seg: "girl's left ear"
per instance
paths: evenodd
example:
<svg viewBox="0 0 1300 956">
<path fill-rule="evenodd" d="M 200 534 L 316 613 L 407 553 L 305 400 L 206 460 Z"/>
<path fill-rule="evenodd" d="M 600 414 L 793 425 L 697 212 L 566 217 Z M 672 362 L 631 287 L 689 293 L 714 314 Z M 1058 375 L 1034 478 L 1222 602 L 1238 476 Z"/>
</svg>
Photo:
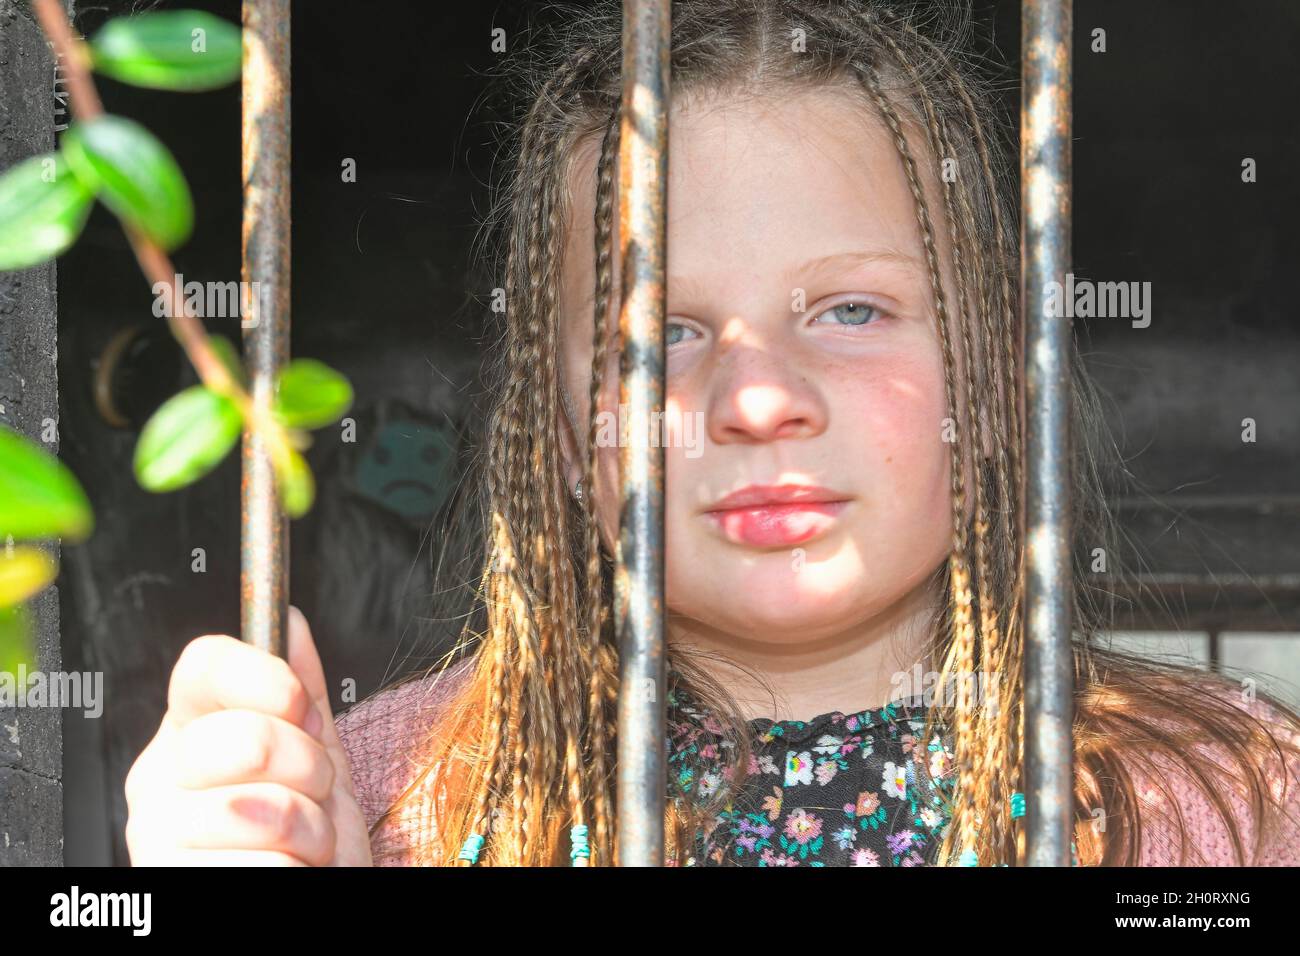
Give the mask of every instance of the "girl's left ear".
<svg viewBox="0 0 1300 956">
<path fill-rule="evenodd" d="M 576 484 L 583 474 L 584 469 L 574 428 L 574 424 L 567 411 L 567 402 L 562 401 L 557 423 L 561 448 L 562 467 L 567 488 L 571 495 Z"/>
</svg>

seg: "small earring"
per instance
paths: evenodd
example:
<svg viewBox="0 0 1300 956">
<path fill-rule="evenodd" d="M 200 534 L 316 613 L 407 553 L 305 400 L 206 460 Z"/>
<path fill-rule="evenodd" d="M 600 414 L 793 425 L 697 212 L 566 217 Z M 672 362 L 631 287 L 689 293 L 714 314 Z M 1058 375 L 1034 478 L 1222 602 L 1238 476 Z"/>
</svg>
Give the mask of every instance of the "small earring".
<svg viewBox="0 0 1300 956">
<path fill-rule="evenodd" d="M 574 492 L 575 497 L 578 501 L 582 501 L 583 494 L 582 493 L 582 479 L 580 478 L 575 485 Z"/>
</svg>

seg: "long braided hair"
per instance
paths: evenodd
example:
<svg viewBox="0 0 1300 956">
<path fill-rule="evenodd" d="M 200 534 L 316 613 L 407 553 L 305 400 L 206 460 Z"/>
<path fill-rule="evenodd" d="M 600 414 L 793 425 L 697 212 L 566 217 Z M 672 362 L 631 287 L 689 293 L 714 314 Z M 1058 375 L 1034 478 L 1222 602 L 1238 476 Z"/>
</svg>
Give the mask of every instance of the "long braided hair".
<svg viewBox="0 0 1300 956">
<path fill-rule="evenodd" d="M 589 826 L 591 865 L 613 865 L 617 859 L 614 788 L 619 671 L 612 621 L 612 560 L 598 533 L 593 492 L 574 502 L 564 483 L 557 424 L 560 395 L 558 294 L 571 160 L 580 143 L 599 141 L 595 219 L 594 345 L 583 487 L 595 490 L 598 403 L 610 340 L 611 251 L 621 98 L 622 0 L 580 6 L 546 5 L 556 16 L 508 56 L 499 79 L 519 111 L 506 122 L 511 160 L 483 232 L 485 261 L 504 279 L 504 322 L 494 347 L 484 441 L 462 486 L 458 515 L 487 545 L 477 553 L 475 579 L 446 588 L 469 595 L 459 649 L 473 649 L 472 675 L 428 739 L 418 778 L 379 822 L 417 808 L 419 861 L 451 865 L 468 835 L 486 838 L 479 865 L 567 865 L 569 827 Z M 951 417 L 953 549 L 933 581 L 946 594 L 925 654 L 943 686 L 957 687 L 956 700 L 929 709 L 923 739 L 951 727 L 956 781 L 936 862 L 950 865 L 973 852 L 980 866 L 1021 862 L 1024 841 L 1009 797 L 1023 786 L 1024 697 L 1022 679 L 1023 452 L 1016 181 L 1009 163 L 1009 128 L 992 105 L 995 88 L 969 49 L 970 15 L 964 2 L 882 3 L 863 0 L 679 0 L 671 5 L 673 95 L 828 85 L 853 90 L 887 124 L 911 190 L 928 267 Z M 1187 753 L 1190 741 L 1211 738 L 1224 745 L 1239 768 L 1257 821 L 1269 818 L 1268 772 L 1260 755 L 1280 747 L 1263 723 L 1250 721 L 1188 668 L 1144 661 L 1099 646 L 1099 634 L 1113 614 L 1120 553 L 1101 489 L 1115 450 L 1104 433 L 1096 395 L 1072 347 L 1074 588 L 1076 841 L 1081 863 L 1134 864 L 1141 856 L 1139 808 L 1126 756 L 1159 752 L 1183 762 L 1221 808 L 1242 861 L 1249 853 L 1207 765 Z M 731 778 L 741 783 L 748 765 L 747 723 L 726 693 L 678 649 L 668 647 L 670 671 L 717 715 L 737 746 Z M 670 801 L 665 822 L 670 862 L 689 857 L 696 825 L 717 807 L 701 799 Z M 1100 583 L 1082 558 L 1101 546 L 1113 559 Z M 927 181 L 943 191 L 942 217 L 927 202 Z M 995 674 L 997 693 L 977 704 L 976 687 L 990 687 Z M 951 302 L 942 279 L 950 268 L 958 300 Z M 1284 719 L 1300 729 L 1300 717 L 1277 705 Z M 1098 808 L 1111 825 L 1097 829 Z"/>
</svg>

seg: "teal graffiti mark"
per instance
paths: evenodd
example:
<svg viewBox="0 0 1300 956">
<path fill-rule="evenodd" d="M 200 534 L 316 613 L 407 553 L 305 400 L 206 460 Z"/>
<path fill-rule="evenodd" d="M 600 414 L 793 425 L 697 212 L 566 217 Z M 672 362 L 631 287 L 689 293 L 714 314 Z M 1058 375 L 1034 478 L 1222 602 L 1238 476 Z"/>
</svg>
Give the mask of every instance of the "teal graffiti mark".
<svg viewBox="0 0 1300 956">
<path fill-rule="evenodd" d="M 430 517 L 449 494 L 455 463 L 454 434 L 449 426 L 395 419 L 386 424 L 360 461 L 356 473 L 357 487 L 361 494 L 388 509 L 408 518 Z"/>
</svg>

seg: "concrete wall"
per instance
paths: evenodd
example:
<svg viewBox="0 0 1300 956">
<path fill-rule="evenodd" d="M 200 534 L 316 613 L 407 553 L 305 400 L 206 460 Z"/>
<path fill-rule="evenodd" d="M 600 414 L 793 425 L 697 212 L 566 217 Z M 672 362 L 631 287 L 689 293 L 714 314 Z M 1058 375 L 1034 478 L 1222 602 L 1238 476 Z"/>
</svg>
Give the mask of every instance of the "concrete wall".
<svg viewBox="0 0 1300 956">
<path fill-rule="evenodd" d="M 62 712 L 57 708 L 0 708 L 0 866 L 63 864 L 63 827 Z M 32 438 L 39 438 L 47 422 L 58 422 L 56 266 L 52 263 L 15 273 L 0 273 L 0 423 Z M 6 169 L 27 158 L 53 149 L 55 128 L 54 59 L 26 3 L 19 0 L 0 0 L 0 169 Z M 62 669 L 58 587 L 52 587 L 31 602 L 37 642 L 36 667 L 45 673 Z M 58 441 L 47 445 L 50 452 L 58 452 Z"/>
</svg>

